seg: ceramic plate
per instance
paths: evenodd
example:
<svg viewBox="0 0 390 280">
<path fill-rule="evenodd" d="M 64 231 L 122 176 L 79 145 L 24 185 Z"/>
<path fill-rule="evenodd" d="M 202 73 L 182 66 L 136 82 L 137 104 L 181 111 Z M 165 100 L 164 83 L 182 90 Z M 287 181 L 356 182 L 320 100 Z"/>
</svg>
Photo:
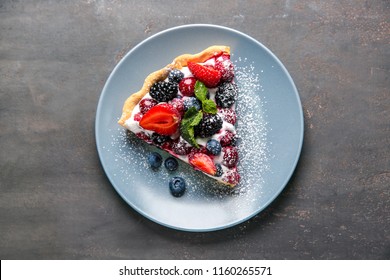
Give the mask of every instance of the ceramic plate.
<svg viewBox="0 0 390 280">
<path fill-rule="evenodd" d="M 186 25 L 166 30 L 147 39 L 136 46 L 120 61 L 109 77 L 104 87 L 99 101 L 96 118 L 96 139 L 98 151 L 102 165 L 112 185 L 123 199 L 133 208 L 146 217 L 160 224 L 171 228 L 188 231 L 209 231 L 227 228 L 247 220 L 261 211 L 277 197 L 289 181 L 298 161 L 303 141 L 303 115 L 298 92 L 288 72 L 276 56 L 258 41 L 238 31 L 224 27 L 211 25 Z M 128 134 L 117 122 L 120 116 L 123 103 L 129 94 L 139 90 L 148 74 L 165 66 L 177 56 L 186 53 L 196 53 L 211 45 L 227 45 L 231 47 L 231 59 L 235 65 L 236 76 L 235 80 L 240 90 L 237 106 L 238 113 L 237 130 L 241 137 L 238 144 L 240 152 L 240 162 L 238 166 L 242 178 L 240 184 L 234 189 L 223 188 L 205 175 L 181 162 L 176 172 L 169 172 L 163 167 L 156 171 L 149 169 L 147 162 L 147 155 L 156 149 Z M 182 176 L 188 184 L 185 195 L 177 199 L 169 193 L 168 182 L 172 176 Z M 160 151 L 164 159 L 168 157 L 167 153 Z"/>
</svg>

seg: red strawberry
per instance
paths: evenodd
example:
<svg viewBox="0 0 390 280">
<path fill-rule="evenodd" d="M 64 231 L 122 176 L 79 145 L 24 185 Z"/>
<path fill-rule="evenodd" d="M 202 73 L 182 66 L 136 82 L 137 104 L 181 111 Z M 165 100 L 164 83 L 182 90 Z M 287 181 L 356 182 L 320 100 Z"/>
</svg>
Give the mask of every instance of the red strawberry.
<svg viewBox="0 0 390 280">
<path fill-rule="evenodd" d="M 174 134 L 177 130 L 179 126 L 181 117 L 179 112 L 170 104 L 163 103 L 155 106 L 150 109 L 142 118 L 139 123 L 142 128 L 153 131 L 161 135 L 170 135 Z"/>
<path fill-rule="evenodd" d="M 207 155 L 202 153 L 195 153 L 190 155 L 189 160 L 190 164 L 195 168 L 204 172 L 211 175 L 215 175 L 217 170 L 217 169 L 214 163 L 211 158 Z"/>
<path fill-rule="evenodd" d="M 194 91 L 196 80 L 194 77 L 189 77 L 182 79 L 179 84 L 179 89 L 181 93 L 185 96 L 194 96 Z"/>
<path fill-rule="evenodd" d="M 221 79 L 221 73 L 210 66 L 205 66 L 191 62 L 188 62 L 188 67 L 191 72 L 195 77 L 195 78 L 204 83 L 206 87 L 211 88 L 212 88 L 216 87 L 219 83 Z"/>
</svg>

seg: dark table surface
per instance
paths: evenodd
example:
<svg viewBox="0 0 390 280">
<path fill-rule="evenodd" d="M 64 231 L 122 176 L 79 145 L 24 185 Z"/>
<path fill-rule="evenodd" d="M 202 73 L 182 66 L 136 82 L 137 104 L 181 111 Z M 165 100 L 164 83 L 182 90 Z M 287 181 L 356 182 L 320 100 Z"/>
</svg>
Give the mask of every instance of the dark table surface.
<svg viewBox="0 0 390 280">
<path fill-rule="evenodd" d="M 390 2 L 381 0 L 362 1 L 289 1 L 89 1 L 61 1 L 0 1 L 0 188 L 0 259 L 390 259 L 390 253 Z M 296 171 L 281 195 L 265 210 L 250 220 L 230 229 L 208 233 L 186 233 L 165 228 L 141 216 L 123 201 L 110 184 L 101 166 L 96 149 L 94 130 L 95 113 L 100 93 L 108 76 L 123 55 L 142 40 L 164 29 L 189 23 L 210 23 L 234 28 L 255 38 L 273 51 L 288 69 L 300 93 L 305 119 L 304 147 Z"/>
</svg>

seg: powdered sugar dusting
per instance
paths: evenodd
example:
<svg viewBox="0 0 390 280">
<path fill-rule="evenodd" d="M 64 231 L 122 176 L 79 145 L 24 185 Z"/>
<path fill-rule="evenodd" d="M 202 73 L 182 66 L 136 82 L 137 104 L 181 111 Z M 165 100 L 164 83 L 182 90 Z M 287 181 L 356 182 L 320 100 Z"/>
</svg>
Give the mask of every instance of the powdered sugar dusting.
<svg viewBox="0 0 390 280">
<path fill-rule="evenodd" d="M 257 188 L 261 188 L 263 183 L 263 176 L 265 172 L 269 171 L 269 147 L 267 147 L 267 126 L 265 105 L 266 101 L 260 93 L 264 91 L 261 84 L 261 75 L 255 71 L 254 63 L 248 63 L 246 58 L 239 57 L 235 62 L 240 65 L 243 64 L 246 66 L 236 66 L 235 71 L 236 81 L 239 88 L 239 95 L 237 101 L 237 134 L 241 137 L 238 148 L 240 160 L 238 167 L 241 177 L 241 181 L 237 191 L 241 192 L 250 192 Z"/>
</svg>

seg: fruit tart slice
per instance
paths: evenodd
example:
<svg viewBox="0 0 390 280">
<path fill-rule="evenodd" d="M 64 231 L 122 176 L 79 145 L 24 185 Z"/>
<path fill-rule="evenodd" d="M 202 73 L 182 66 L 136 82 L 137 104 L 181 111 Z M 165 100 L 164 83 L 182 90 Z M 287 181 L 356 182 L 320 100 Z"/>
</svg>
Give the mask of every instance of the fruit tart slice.
<svg viewBox="0 0 390 280">
<path fill-rule="evenodd" d="M 186 54 L 176 57 L 171 64 L 149 75 L 145 80 L 141 90 L 133 94 L 125 101 L 122 114 L 119 123 L 147 143 L 156 146 L 220 182 L 233 187 L 238 184 L 240 177 L 237 170 L 238 154 L 236 144 L 237 136 L 235 126 L 236 120 L 235 103 L 238 92 L 237 86 L 234 82 L 234 67 L 230 59 L 230 48 L 226 46 L 212 46 L 196 54 Z"/>
</svg>

